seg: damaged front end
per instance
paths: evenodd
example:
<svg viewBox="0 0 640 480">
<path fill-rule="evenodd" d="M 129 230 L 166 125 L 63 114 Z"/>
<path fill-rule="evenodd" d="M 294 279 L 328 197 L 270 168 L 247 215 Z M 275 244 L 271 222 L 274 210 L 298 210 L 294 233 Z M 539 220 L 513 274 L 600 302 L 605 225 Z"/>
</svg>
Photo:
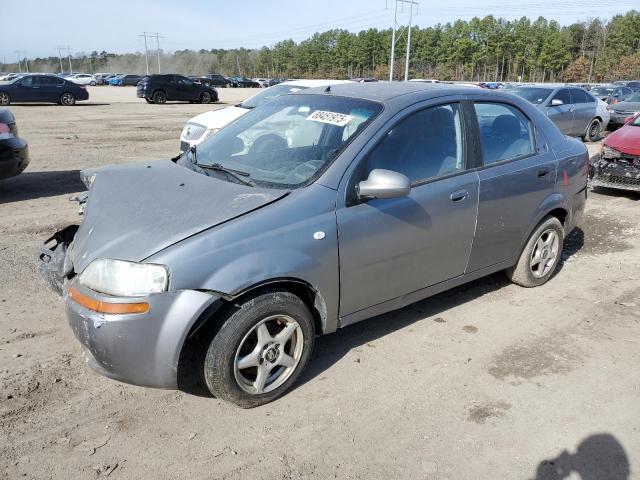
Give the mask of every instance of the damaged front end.
<svg viewBox="0 0 640 480">
<path fill-rule="evenodd" d="M 77 232 L 79 225 L 70 225 L 56 233 L 46 240 L 39 255 L 38 270 L 41 276 L 45 281 L 49 288 L 59 295 L 63 296 L 65 282 L 73 272 L 73 268 L 66 254 Z"/>
<path fill-rule="evenodd" d="M 607 146 L 602 153 L 594 155 L 590 161 L 589 172 L 589 184 L 593 187 L 602 187 L 634 191 L 640 191 L 640 156 L 632 155 L 618 151 Z"/>
</svg>

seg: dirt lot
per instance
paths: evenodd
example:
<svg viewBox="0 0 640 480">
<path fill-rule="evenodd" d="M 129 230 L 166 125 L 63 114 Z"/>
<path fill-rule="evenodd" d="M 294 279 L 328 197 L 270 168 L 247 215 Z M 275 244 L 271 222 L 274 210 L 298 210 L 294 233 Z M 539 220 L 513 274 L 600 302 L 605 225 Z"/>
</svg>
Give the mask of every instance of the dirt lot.
<svg viewBox="0 0 640 480">
<path fill-rule="evenodd" d="M 21 176 L 0 182 L 0 478 L 152 478 L 299 479 L 303 478 L 576 479 L 640 479 L 640 195 L 606 191 L 590 194 L 586 216 L 567 242 L 562 271 L 544 287 L 523 290 L 496 275 L 319 339 L 313 361 L 301 384 L 281 400 L 247 412 L 214 399 L 185 393 L 138 388 L 100 377 L 81 362 L 80 349 L 65 321 L 62 304 L 38 279 L 35 262 L 40 243 L 54 230 L 77 220 L 76 207 L 67 198 L 82 189 L 77 170 L 87 167 L 168 157 L 177 152 L 180 127 L 191 116 L 212 106 L 181 104 L 149 105 L 136 99 L 133 88 L 91 87 L 92 102 L 69 108 L 42 105 L 12 106 L 22 136 L 29 140 L 32 163 Z M 236 103 L 251 91 L 221 89 L 222 105 Z"/>
</svg>

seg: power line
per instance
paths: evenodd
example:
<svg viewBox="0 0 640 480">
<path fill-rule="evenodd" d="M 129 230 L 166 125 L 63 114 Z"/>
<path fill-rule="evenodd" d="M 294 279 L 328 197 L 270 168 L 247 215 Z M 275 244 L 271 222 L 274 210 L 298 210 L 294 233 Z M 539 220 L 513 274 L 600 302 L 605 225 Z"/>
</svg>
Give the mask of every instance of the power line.
<svg viewBox="0 0 640 480">
<path fill-rule="evenodd" d="M 160 46 L 159 42 L 160 38 L 164 38 L 157 32 L 149 33 L 151 32 L 144 32 L 138 36 L 144 37 L 145 49 L 145 55 L 146 67 L 147 75 L 149 75 L 148 52 L 147 42 L 147 38 L 154 38 L 155 36 L 157 49 L 156 50 L 157 55 L 158 73 L 161 73 L 160 54 Z"/>
</svg>

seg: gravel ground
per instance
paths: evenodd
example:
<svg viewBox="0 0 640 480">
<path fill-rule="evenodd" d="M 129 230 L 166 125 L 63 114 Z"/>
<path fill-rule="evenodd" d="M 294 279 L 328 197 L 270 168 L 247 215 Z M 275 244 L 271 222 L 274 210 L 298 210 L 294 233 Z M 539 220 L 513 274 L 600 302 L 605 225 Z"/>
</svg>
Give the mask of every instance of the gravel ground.
<svg viewBox="0 0 640 480">
<path fill-rule="evenodd" d="M 129 386 L 98 376 L 82 362 L 79 346 L 65 322 L 62 304 L 37 277 L 35 260 L 40 244 L 51 232 L 77 220 L 76 206 L 67 199 L 83 189 L 77 171 L 86 167 L 170 157 L 177 152 L 182 124 L 194 114 L 236 103 L 253 92 L 249 90 L 222 89 L 222 103 L 212 106 L 183 104 L 149 105 L 137 99 L 133 88 L 90 87 L 91 101 L 69 108 L 47 105 L 12 106 L 22 136 L 29 140 L 32 163 L 22 175 L 0 182 L 0 478 L 42 478 L 269 479 L 335 478 L 544 479 L 576 478 L 621 480 L 640 477 L 640 196 L 605 190 L 590 193 L 585 219 L 567 240 L 562 268 L 547 285 L 530 290 L 514 286 L 497 274 L 319 339 L 312 363 L 298 386 L 278 402 L 247 411 L 204 396 Z"/>
</svg>

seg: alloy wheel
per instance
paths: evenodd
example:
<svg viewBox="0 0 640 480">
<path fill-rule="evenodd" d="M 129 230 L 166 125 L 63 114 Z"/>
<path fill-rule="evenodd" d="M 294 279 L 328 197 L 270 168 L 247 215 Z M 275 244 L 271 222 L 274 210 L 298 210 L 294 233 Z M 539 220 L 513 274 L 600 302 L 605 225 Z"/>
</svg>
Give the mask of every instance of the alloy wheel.
<svg viewBox="0 0 640 480">
<path fill-rule="evenodd" d="M 8 94 L 3 92 L 1 93 L 0 94 L 0 105 L 9 105 L 10 103 L 10 99 Z"/>
<path fill-rule="evenodd" d="M 559 246 L 559 239 L 555 229 L 546 229 L 539 237 L 535 244 L 530 257 L 529 267 L 534 277 L 539 278 L 543 277 L 551 271 L 555 264 L 558 256 Z"/>
<path fill-rule="evenodd" d="M 262 320 L 247 333 L 240 343 L 234 359 L 234 375 L 238 384 L 244 391 L 253 395 L 257 395 L 270 392 L 282 385 L 295 371 L 302 356 L 304 341 L 302 329 L 296 320 L 286 315 L 273 315 Z"/>
</svg>

